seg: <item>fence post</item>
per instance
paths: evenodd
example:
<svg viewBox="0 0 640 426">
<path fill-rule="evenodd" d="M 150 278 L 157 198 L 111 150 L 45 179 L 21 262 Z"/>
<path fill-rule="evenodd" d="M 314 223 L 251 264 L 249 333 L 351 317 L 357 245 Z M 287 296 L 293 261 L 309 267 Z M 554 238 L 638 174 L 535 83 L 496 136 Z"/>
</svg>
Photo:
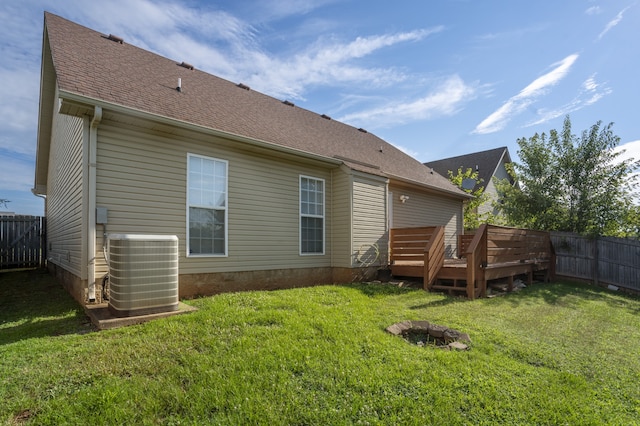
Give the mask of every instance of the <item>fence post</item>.
<svg viewBox="0 0 640 426">
<path fill-rule="evenodd" d="M 592 240 L 592 244 L 594 245 L 593 251 L 594 255 L 593 266 L 593 275 L 594 285 L 599 285 L 599 237 L 597 236 Z"/>
</svg>

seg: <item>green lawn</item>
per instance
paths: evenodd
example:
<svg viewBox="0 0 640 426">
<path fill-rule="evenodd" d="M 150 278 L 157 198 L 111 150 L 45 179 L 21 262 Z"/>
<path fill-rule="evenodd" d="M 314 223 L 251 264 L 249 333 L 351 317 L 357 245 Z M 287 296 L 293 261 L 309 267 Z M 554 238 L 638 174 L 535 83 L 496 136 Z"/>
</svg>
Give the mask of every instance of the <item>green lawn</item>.
<svg viewBox="0 0 640 426">
<path fill-rule="evenodd" d="M 234 293 L 188 301 L 200 311 L 115 330 L 93 332 L 81 310 L 53 279 L 41 272 L 0 273 L 0 421 L 9 424 L 259 424 L 280 425 L 375 424 L 517 424 L 640 425 L 640 299 L 571 283 L 538 284 L 506 297 L 469 301 L 414 289 L 372 284 L 307 288 L 282 291 Z M 460 352 L 414 346 L 383 331 L 389 325 L 404 320 L 427 320 L 468 333 L 473 341 L 470 351 Z"/>
</svg>

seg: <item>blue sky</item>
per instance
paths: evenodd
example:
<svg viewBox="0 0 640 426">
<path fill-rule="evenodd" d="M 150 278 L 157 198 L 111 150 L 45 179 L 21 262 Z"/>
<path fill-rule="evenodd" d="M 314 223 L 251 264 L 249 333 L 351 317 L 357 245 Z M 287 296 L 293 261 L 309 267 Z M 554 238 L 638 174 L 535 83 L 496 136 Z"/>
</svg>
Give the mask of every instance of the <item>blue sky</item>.
<svg viewBox="0 0 640 426">
<path fill-rule="evenodd" d="M 640 159 L 640 122 L 638 113 L 640 57 L 640 5 L 637 0 L 570 0 L 554 1 L 484 0 L 400 1 L 354 0 L 241 0 L 223 1 L 169 0 L 3 0 L 0 4 L 0 156 L 0 199 L 10 199 L 7 210 L 22 214 L 43 214 L 43 200 L 32 195 L 35 158 L 43 14 L 46 10 L 96 30 L 121 36 L 125 41 L 211 73 L 316 112 L 371 131 L 423 162 L 507 145 L 517 162 L 517 139 L 560 128 L 565 115 L 570 114 L 575 134 L 598 122 L 615 123 L 613 129 L 629 155 Z"/>
</svg>

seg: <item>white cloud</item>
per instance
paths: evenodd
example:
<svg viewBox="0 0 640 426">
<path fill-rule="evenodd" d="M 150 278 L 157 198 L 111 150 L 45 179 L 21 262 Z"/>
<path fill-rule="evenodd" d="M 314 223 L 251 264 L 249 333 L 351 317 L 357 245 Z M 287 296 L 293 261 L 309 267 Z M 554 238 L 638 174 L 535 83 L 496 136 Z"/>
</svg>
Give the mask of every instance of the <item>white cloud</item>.
<svg viewBox="0 0 640 426">
<path fill-rule="evenodd" d="M 323 86 L 336 86 L 352 83 L 375 87 L 384 87 L 404 80 L 408 77 L 401 71 L 393 67 L 373 68 L 358 65 L 358 60 L 382 49 L 402 43 L 419 41 L 434 33 L 442 31 L 443 27 L 361 37 L 348 41 L 335 40 L 329 36 L 320 38 L 307 47 L 286 56 L 281 56 L 265 51 L 260 42 L 260 32 L 250 24 L 226 12 L 212 9 L 197 9 L 169 1 L 156 4 L 147 0 L 142 0 L 131 3 L 127 0 L 115 0 L 107 4 L 100 2 L 91 2 L 73 12 L 80 15 L 76 19 L 95 29 L 121 36 L 128 42 L 176 60 L 188 62 L 201 69 L 231 81 L 242 82 L 257 90 L 275 97 L 293 99 L 304 99 L 304 95 L 310 87 Z M 313 2 L 302 0 L 288 0 L 286 4 L 292 7 L 283 9 L 281 4 L 272 1 L 260 6 L 265 9 L 264 15 L 275 19 L 293 14 L 303 14 L 319 6 Z"/>
<path fill-rule="evenodd" d="M 405 103 L 394 102 L 386 105 L 346 115 L 338 119 L 344 122 L 366 126 L 370 128 L 377 128 L 410 121 L 430 119 L 435 117 L 451 115 L 458 111 L 464 104 L 475 97 L 477 90 L 473 85 L 467 85 L 457 74 L 449 77 L 432 92 L 421 98 Z"/>
<path fill-rule="evenodd" d="M 555 85 L 567 75 L 571 67 L 578 58 L 578 54 L 573 54 L 568 56 L 561 61 L 551 65 L 554 68 L 549 72 L 538 78 L 528 85 L 517 94 L 509 99 L 505 103 L 476 126 L 472 133 L 477 134 L 487 134 L 496 132 L 502 130 L 513 116 L 518 114 L 524 110 L 535 101 L 536 98 L 545 94 L 549 88 Z"/>
<path fill-rule="evenodd" d="M 526 87 L 517 95 L 513 99 L 518 100 L 531 98 L 543 94 L 546 89 L 556 84 L 566 76 L 574 62 L 578 59 L 578 54 L 569 55 L 569 56 L 558 63 L 551 65 L 556 67 L 553 70 L 535 80 Z"/>
<path fill-rule="evenodd" d="M 584 12 L 588 15 L 596 15 L 601 13 L 602 11 L 600 7 L 598 6 L 593 6 L 591 7 L 590 7 Z"/>
<path fill-rule="evenodd" d="M 620 153 L 618 159 L 622 161 L 632 159 L 635 161 L 640 161 L 640 140 L 636 140 L 617 146 L 613 151 Z"/>
<path fill-rule="evenodd" d="M 261 22 L 270 21 L 275 21 L 292 16 L 297 16 L 306 15 L 318 8 L 334 3 L 339 2 L 339 0 L 261 0 L 258 2 L 252 3 L 250 8 L 242 10 L 246 15 L 250 16 L 252 20 Z"/>
<path fill-rule="evenodd" d="M 621 22 L 623 18 L 624 13 L 628 10 L 630 6 L 628 6 L 618 13 L 615 18 L 608 22 L 603 31 L 599 34 L 598 39 L 599 40 L 603 38 L 606 33 L 607 33 Z"/>
<path fill-rule="evenodd" d="M 539 33 L 545 31 L 548 27 L 548 25 L 543 23 L 537 23 L 534 25 L 522 27 L 519 22 L 514 29 L 500 32 L 487 33 L 474 37 L 474 41 L 482 43 L 507 40 L 511 41 L 523 38 L 529 35 Z"/>
<path fill-rule="evenodd" d="M 434 33 L 442 31 L 442 27 L 386 34 L 379 34 L 347 40 L 338 40 L 329 36 L 322 37 L 296 51 L 278 54 L 266 51 L 263 47 L 259 31 L 246 21 L 209 5 L 201 8 L 190 7 L 179 1 L 115 0 L 104 2 L 34 0 L 31 4 L 0 2 L 0 18 L 6 25 L 0 26 L 0 52 L 5 60 L 0 66 L 0 81 L 4 82 L 0 89 L 0 148 L 22 154 L 35 152 L 35 130 L 37 126 L 37 115 L 42 31 L 25 29 L 42 28 L 43 16 L 41 10 L 47 10 L 106 34 L 112 33 L 122 37 L 127 42 L 179 61 L 188 62 L 205 71 L 233 81 L 246 83 L 256 90 L 278 97 L 295 100 L 304 99 L 305 94 L 311 87 L 356 85 L 363 87 L 386 87 L 408 79 L 404 71 L 393 67 L 369 67 L 362 64 L 362 58 L 395 45 L 420 41 Z M 308 0 L 288 0 L 286 9 L 279 2 L 261 3 L 260 7 L 264 10 L 263 20 L 270 16 L 274 19 L 309 12 L 318 5 Z"/>
<path fill-rule="evenodd" d="M 582 85 L 585 90 L 590 91 L 596 91 L 599 85 L 596 81 L 595 79 L 596 75 L 595 74 L 591 75 L 588 79 L 584 81 Z"/>
<path fill-rule="evenodd" d="M 596 74 L 594 74 L 582 83 L 581 88 L 577 96 L 570 102 L 558 108 L 552 109 L 542 109 L 538 111 L 539 118 L 525 125 L 527 127 L 542 124 L 556 118 L 565 116 L 571 113 L 590 105 L 593 105 L 605 96 L 613 92 L 606 83 L 598 83 L 596 80 Z"/>
<path fill-rule="evenodd" d="M 620 162 L 628 160 L 633 160 L 636 164 L 634 171 L 630 174 L 630 179 L 636 179 L 636 181 L 640 181 L 640 169 L 637 165 L 640 160 L 640 140 L 635 140 L 618 146 L 613 150 L 620 155 L 615 159 Z M 640 205 L 640 192 L 637 188 L 634 192 L 634 200 L 635 204 Z"/>
<path fill-rule="evenodd" d="M 359 66 L 355 60 L 371 54 L 383 48 L 405 42 L 418 41 L 440 29 L 421 30 L 404 33 L 359 37 L 353 41 L 345 43 L 338 41 L 321 39 L 303 51 L 290 58 L 274 58 L 262 53 L 252 55 L 250 60 L 235 65 L 240 68 L 238 79 L 248 83 L 251 87 L 274 96 L 295 99 L 303 99 L 304 94 L 309 87 L 324 85 L 335 86 L 351 83 L 363 84 L 369 87 L 385 87 L 405 80 L 407 76 L 402 72 L 393 68 L 367 68 Z"/>
<path fill-rule="evenodd" d="M 404 146 L 393 143 L 391 143 L 392 145 L 401 151 L 410 156 L 417 159 L 419 154 L 418 152 Z"/>
</svg>

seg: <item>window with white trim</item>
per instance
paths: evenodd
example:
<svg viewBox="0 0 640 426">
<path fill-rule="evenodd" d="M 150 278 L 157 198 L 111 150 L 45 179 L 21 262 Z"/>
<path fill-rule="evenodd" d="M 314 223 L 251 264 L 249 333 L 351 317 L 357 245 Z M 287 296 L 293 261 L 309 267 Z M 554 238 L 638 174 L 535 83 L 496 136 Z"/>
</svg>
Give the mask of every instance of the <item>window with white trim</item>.
<svg viewBox="0 0 640 426">
<path fill-rule="evenodd" d="M 187 250 L 189 256 L 227 256 L 227 201 L 228 161 L 191 154 L 188 154 L 187 201 L 188 206 L 187 213 L 187 221 L 188 225 L 187 234 L 188 245 Z"/>
<path fill-rule="evenodd" d="M 325 244 L 324 245 L 325 233 L 325 197 L 324 192 L 325 184 L 325 180 L 304 176 L 300 176 L 300 252 L 302 255 L 317 254 L 324 254 Z"/>
</svg>

